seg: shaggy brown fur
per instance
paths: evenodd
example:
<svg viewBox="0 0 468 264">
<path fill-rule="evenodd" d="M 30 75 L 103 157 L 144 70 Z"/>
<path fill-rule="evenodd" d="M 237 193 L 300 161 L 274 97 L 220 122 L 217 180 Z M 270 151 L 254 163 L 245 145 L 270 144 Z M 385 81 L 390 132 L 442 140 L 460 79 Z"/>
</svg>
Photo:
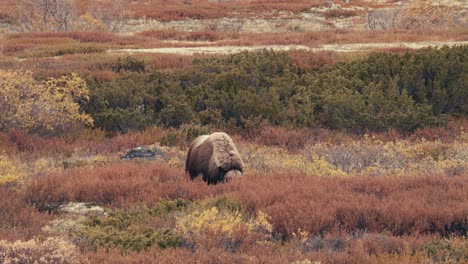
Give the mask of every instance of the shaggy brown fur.
<svg viewBox="0 0 468 264">
<path fill-rule="evenodd" d="M 209 184 L 214 184 L 233 178 L 242 176 L 244 164 L 231 138 L 225 133 L 221 132 L 217 132 L 210 135 L 204 135 L 200 136 L 193 141 L 187 153 L 186 170 L 190 175 L 191 179 L 196 178 L 199 174 L 203 174 L 203 180 Z"/>
</svg>

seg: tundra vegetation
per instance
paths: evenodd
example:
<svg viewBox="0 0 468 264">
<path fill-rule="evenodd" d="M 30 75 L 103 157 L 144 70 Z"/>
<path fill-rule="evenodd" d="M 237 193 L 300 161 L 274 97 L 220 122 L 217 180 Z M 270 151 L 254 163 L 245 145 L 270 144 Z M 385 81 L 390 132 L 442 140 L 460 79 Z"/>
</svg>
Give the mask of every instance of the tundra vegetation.
<svg viewBox="0 0 468 264">
<path fill-rule="evenodd" d="M 440 40 L 467 40 L 467 28 L 457 28 L 463 9 L 414 3 L 401 9 L 387 10 L 393 3 L 372 4 L 373 12 L 360 9 L 347 9 L 351 3 L 340 3 L 344 9 L 323 9 L 328 20 L 357 16 L 368 18 L 368 31 L 339 30 L 302 32 L 297 29 L 282 33 L 253 33 L 210 28 L 198 31 L 168 30 L 149 30 L 131 35 L 115 34 L 133 19 L 148 18 L 162 21 L 250 17 L 252 10 L 262 10 L 273 16 L 280 16 L 272 10 L 288 11 L 291 16 L 326 5 L 320 1 L 196 1 L 172 1 L 155 9 L 148 8 L 159 1 L 103 1 L 89 9 L 90 1 L 6 1 L 0 15 L 1 22 L 21 26 L 22 33 L 4 34 L 0 39 L 0 263 L 461 263 L 468 262 L 468 108 L 468 45 L 458 45 L 410 50 L 402 48 L 346 53 L 331 51 L 276 51 L 268 49 L 224 55 L 125 54 L 106 52 L 110 49 L 179 46 L 297 44 L 312 47 L 320 44 Z M 197 136 L 223 130 L 232 137 L 245 164 L 243 177 L 223 184 L 208 185 L 199 178 L 191 181 L 184 167 L 188 147 Z M 156 153 L 153 159 L 121 159 L 129 150 L 141 146 Z M 79 203 L 87 203 L 84 210 L 75 209 Z M 367 6 L 365 1 L 356 1 L 355 5 Z"/>
</svg>

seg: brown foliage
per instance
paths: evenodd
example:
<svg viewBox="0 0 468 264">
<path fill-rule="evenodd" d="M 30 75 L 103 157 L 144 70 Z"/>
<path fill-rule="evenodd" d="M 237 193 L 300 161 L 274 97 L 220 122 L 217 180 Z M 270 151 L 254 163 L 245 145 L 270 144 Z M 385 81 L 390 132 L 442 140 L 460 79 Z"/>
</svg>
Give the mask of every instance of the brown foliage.
<svg viewBox="0 0 468 264">
<path fill-rule="evenodd" d="M 81 42 L 85 42 L 106 43 L 115 41 L 119 38 L 116 35 L 108 32 L 28 32 L 30 33 L 13 34 L 9 35 L 7 39 L 15 39 L 19 41 L 23 39 L 29 39 L 37 43 L 37 41 L 45 39 L 53 39 L 61 38 L 66 39 L 66 38 L 75 40 Z"/>
<path fill-rule="evenodd" d="M 7 187 L 0 187 L 0 210 L 1 214 L 0 221 L 0 237 L 4 240 L 14 241 L 15 240 L 28 240 L 38 235 L 42 234 L 41 228 L 46 224 L 53 219 L 53 216 L 37 212 L 35 208 L 26 203 L 24 195 L 19 192 Z"/>
<path fill-rule="evenodd" d="M 347 17 L 356 16 L 358 13 L 354 10 L 333 9 L 332 9 L 325 12 L 324 15 L 326 19 L 342 17 Z"/>
<path fill-rule="evenodd" d="M 271 216 L 272 223 L 278 232 L 288 237 L 299 228 L 313 234 L 321 234 L 340 231 L 351 232 L 358 230 L 365 230 L 371 232 L 380 232 L 384 230 L 394 235 L 415 234 L 463 234 L 467 229 L 465 217 L 468 212 L 468 207 L 466 203 L 468 196 L 464 190 L 468 183 L 468 177 L 464 176 L 450 178 L 440 177 L 436 175 L 397 179 L 388 177 L 376 178 L 363 177 L 346 179 L 336 178 L 324 178 L 293 174 L 287 175 L 272 175 L 246 176 L 239 186 L 240 191 L 233 194 L 234 198 L 251 210 L 260 210 Z"/>
<path fill-rule="evenodd" d="M 29 135 L 19 130 L 13 130 L 6 133 L 2 133 L 3 137 L 7 137 L 10 144 L 15 146 L 16 150 L 22 152 L 26 152 L 33 153 L 37 155 L 42 155 L 46 153 L 51 154 L 57 154 L 59 153 L 67 155 L 71 155 L 73 148 L 72 146 L 66 144 L 61 138 L 57 137 L 46 139 L 40 137 L 36 135 Z"/>
<path fill-rule="evenodd" d="M 0 21 L 9 21 L 14 20 L 17 16 L 17 10 L 15 0 L 2 0 L 2 7 L 0 10 Z"/>
<path fill-rule="evenodd" d="M 326 263 L 420 263 L 430 262 L 437 258 L 444 259 L 448 262 L 452 261 L 457 262 L 456 257 L 446 256 L 438 252 L 432 259 L 422 254 L 420 250 L 425 243 L 431 241 L 431 237 L 397 237 L 378 234 L 365 234 L 356 236 L 312 237 L 304 241 L 297 240 L 285 243 L 281 246 L 273 244 L 256 245 L 235 253 L 228 252 L 217 248 L 193 250 L 182 248 L 172 248 L 163 250 L 154 248 L 144 252 L 132 253 L 123 256 L 115 251 L 90 253 L 86 254 L 91 263 L 292 263 L 297 264 Z M 464 240 L 458 245 L 459 241 L 455 240 L 449 243 L 454 247 L 453 251 L 462 250 Z M 462 255 L 458 260 L 467 260 Z"/>
<path fill-rule="evenodd" d="M 311 140 L 311 136 L 312 132 L 307 129 L 291 129 L 280 127 L 269 127 L 261 129 L 260 135 L 255 137 L 254 141 L 258 144 L 269 146 L 275 146 L 288 149 L 289 150 L 298 150 L 303 148 Z"/>
<path fill-rule="evenodd" d="M 210 188 L 200 181 L 191 182 L 184 174 L 184 170 L 155 162 L 151 162 L 140 164 L 136 162 L 123 162 L 118 164 L 113 164 L 96 168 L 74 168 L 66 171 L 62 174 L 55 174 L 45 177 L 37 178 L 33 180 L 28 190 L 29 200 L 41 210 L 54 210 L 58 205 L 71 201 L 94 202 L 100 204 L 120 207 L 141 204 L 153 205 L 163 198 L 171 199 L 180 198 L 192 200 L 218 195 L 235 186 L 229 185 L 222 185 L 218 187 Z"/>
<path fill-rule="evenodd" d="M 435 175 L 405 178 L 384 178 L 354 177 L 349 179 L 316 177 L 299 174 L 248 172 L 243 179 L 213 187 L 209 187 L 199 181 L 190 182 L 181 168 L 174 168 L 155 161 L 146 163 L 124 162 L 96 168 L 73 168 L 62 173 L 34 179 L 28 190 L 31 202 L 43 210 L 68 201 L 83 201 L 115 206 L 126 206 L 143 203 L 153 204 L 163 198 L 182 198 L 193 200 L 224 194 L 229 194 L 248 209 L 254 211 L 259 210 L 269 214 L 276 233 L 288 238 L 299 228 L 315 235 L 339 232 L 353 232 L 357 230 L 365 230 L 371 232 L 380 232 L 384 230 L 394 235 L 417 234 L 438 234 L 442 235 L 463 234 L 466 230 L 465 216 L 468 212 L 466 188 L 468 184 L 466 175 L 449 178 Z"/>
<path fill-rule="evenodd" d="M 421 128 L 416 130 L 411 136 L 412 139 L 423 139 L 431 141 L 437 140 L 441 140 L 445 142 L 450 142 L 454 140 L 455 136 L 459 134 L 463 131 L 468 131 L 468 120 L 464 119 L 454 119 L 450 120 L 446 127 L 435 127 Z"/>
<path fill-rule="evenodd" d="M 338 56 L 336 52 L 330 51 L 316 52 L 312 52 L 294 51 L 289 53 L 293 61 L 298 67 L 300 70 L 305 71 L 315 70 L 319 68 L 325 66 L 332 66 L 338 62 Z"/>
<path fill-rule="evenodd" d="M 8 132 L 0 132 L 0 146 L 3 146 L 10 151 L 17 151 L 25 153 L 32 156 L 54 156 L 59 155 L 67 157 L 76 152 L 85 153 L 113 153 L 130 149 L 138 146 L 154 144 L 168 133 L 161 128 L 153 127 L 140 132 L 134 132 L 126 134 L 119 134 L 109 137 L 104 131 L 98 130 L 86 130 L 78 131 L 74 134 L 68 134 L 60 136 L 45 138 L 35 135 L 30 135 L 18 130 L 12 130 Z"/>
<path fill-rule="evenodd" d="M 194 19 L 210 19 L 224 17 L 244 17 L 254 13 L 267 12 L 277 10 L 281 10 L 293 12 L 297 12 L 304 11 L 323 4 L 324 0 L 305 1 L 305 0 L 290 2 L 282 0 L 268 1 L 259 0 L 246 2 L 230 1 L 217 1 L 215 2 L 207 0 L 181 0 L 168 2 L 163 0 L 151 0 L 137 5 L 126 3 L 126 8 L 133 11 L 135 17 L 148 17 L 163 21 L 182 20 L 191 18 Z"/>
<path fill-rule="evenodd" d="M 207 30 L 203 31 L 196 31 L 192 32 L 172 30 L 150 30 L 152 31 L 147 31 L 140 33 L 140 35 L 159 39 L 164 40 L 190 41 L 216 41 L 220 39 L 220 34 L 216 32 Z"/>
</svg>

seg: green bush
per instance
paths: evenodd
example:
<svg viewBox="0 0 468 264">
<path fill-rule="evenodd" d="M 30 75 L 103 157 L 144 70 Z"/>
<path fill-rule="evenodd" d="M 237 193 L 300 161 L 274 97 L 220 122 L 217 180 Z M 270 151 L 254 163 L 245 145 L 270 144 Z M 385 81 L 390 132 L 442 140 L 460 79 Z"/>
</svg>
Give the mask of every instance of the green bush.
<svg viewBox="0 0 468 264">
<path fill-rule="evenodd" d="M 105 217 L 94 216 L 89 220 L 84 223 L 84 237 L 96 248 L 106 248 L 104 249 L 117 248 L 123 251 L 121 252 L 146 250 L 155 245 L 161 248 L 175 247 L 180 244 L 180 238 L 172 233 L 170 228 L 163 226 L 157 226 L 156 228 L 154 223 L 159 219 L 167 217 L 171 212 L 183 210 L 189 203 L 181 199 L 171 201 L 162 201 L 153 208 L 139 208 L 131 210 L 123 210 L 111 212 Z"/>
<path fill-rule="evenodd" d="M 449 241 L 437 240 L 429 242 L 423 245 L 422 250 L 425 254 L 427 256 L 431 258 L 436 262 L 445 263 L 457 263 L 464 262 L 468 260 L 468 243 L 467 241 L 455 239 L 454 241 Z"/>
<path fill-rule="evenodd" d="M 132 57 L 129 56 L 124 59 L 120 58 L 111 66 L 112 70 L 116 72 L 127 71 L 136 72 L 140 73 L 145 71 L 145 61 Z"/>
<path fill-rule="evenodd" d="M 125 253 L 132 251 L 136 251 L 147 250 L 153 246 L 157 246 L 161 248 L 184 246 L 184 239 L 174 232 L 175 225 L 178 219 L 196 211 L 208 210 L 213 208 L 231 214 L 238 214 L 242 213 L 248 217 L 253 217 L 246 213 L 242 212 L 239 204 L 224 197 L 220 197 L 215 199 L 192 202 L 183 199 L 169 200 L 163 200 L 151 208 L 142 207 L 124 210 L 117 210 L 110 212 L 105 216 L 93 216 L 83 223 L 84 226 L 80 232 L 80 237 L 95 249 L 101 248 L 108 249 L 118 249 Z M 214 225 L 223 223 L 211 223 Z M 188 232 L 194 231 L 192 230 L 185 230 Z"/>
<path fill-rule="evenodd" d="M 244 52 L 224 57 L 195 59 L 192 66 L 180 70 L 145 73 L 135 59 L 128 58 L 118 63 L 128 66 L 119 66 L 117 72 L 124 68 L 127 72 L 117 79 L 110 81 L 88 80 L 92 98 L 87 110 L 94 118 L 97 126 L 112 131 L 127 131 L 131 129 L 140 129 L 153 125 L 178 128 L 185 124 L 193 124 L 202 126 L 235 128 L 247 132 L 265 124 L 277 126 L 314 127 L 319 126 L 357 132 L 386 130 L 390 128 L 402 131 L 412 131 L 418 128 L 444 124 L 449 116 L 466 116 L 468 95 L 465 83 L 468 77 L 467 64 L 468 45 L 451 47 L 428 48 L 403 54 L 376 53 L 363 60 L 340 63 L 305 72 L 298 69 L 287 54 L 265 50 L 258 53 Z"/>
<path fill-rule="evenodd" d="M 188 147 L 191 142 L 197 137 L 201 135 L 209 134 L 211 130 L 207 127 L 198 125 L 184 125 L 179 129 L 175 129 L 168 132 L 167 135 L 161 138 L 160 143 L 163 146 L 178 146 L 182 148 Z"/>
</svg>

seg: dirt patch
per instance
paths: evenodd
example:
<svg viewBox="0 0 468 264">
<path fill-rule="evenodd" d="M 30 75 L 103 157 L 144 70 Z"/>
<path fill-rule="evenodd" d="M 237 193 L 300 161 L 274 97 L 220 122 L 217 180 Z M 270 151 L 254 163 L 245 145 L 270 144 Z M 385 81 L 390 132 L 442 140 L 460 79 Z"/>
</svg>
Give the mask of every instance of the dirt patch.
<svg viewBox="0 0 468 264">
<path fill-rule="evenodd" d="M 203 54 L 231 54 L 246 51 L 259 51 L 265 49 L 280 51 L 300 50 L 311 51 L 325 51 L 348 52 L 354 52 L 378 49 L 397 48 L 417 49 L 431 46 L 434 47 L 461 45 L 468 45 L 468 41 L 455 41 L 451 42 L 415 42 L 377 43 L 363 43 L 341 44 L 330 44 L 312 48 L 304 45 L 274 45 L 252 46 L 220 46 L 198 47 L 185 47 L 163 48 L 135 49 L 124 49 L 108 50 L 108 53 L 126 53 L 130 54 L 137 53 L 160 53 L 186 55 Z"/>
<path fill-rule="evenodd" d="M 127 49 L 109 50 L 108 53 L 127 53 L 131 54 L 136 53 L 165 53 L 174 54 L 185 55 L 202 54 L 200 53 L 209 54 L 229 54 L 238 53 L 244 51 L 259 51 L 265 49 L 270 49 L 278 51 L 299 50 L 310 50 L 310 48 L 306 46 L 300 45 L 266 45 L 262 46 L 221 46 L 199 47 L 186 47 L 164 48 L 137 49 Z"/>
</svg>

